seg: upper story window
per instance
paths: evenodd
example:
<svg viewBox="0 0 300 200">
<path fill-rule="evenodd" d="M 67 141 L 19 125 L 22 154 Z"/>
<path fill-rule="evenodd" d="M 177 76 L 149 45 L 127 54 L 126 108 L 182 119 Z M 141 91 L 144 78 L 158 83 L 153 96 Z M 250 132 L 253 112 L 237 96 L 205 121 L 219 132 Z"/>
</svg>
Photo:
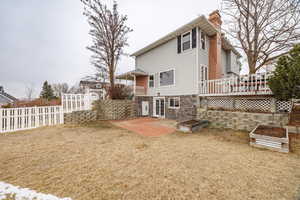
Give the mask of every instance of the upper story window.
<svg viewBox="0 0 300 200">
<path fill-rule="evenodd" d="M 190 31 L 186 33 L 182 34 L 177 37 L 177 53 L 180 54 L 180 53 L 190 49 L 198 47 L 197 46 L 197 26 Z"/>
<path fill-rule="evenodd" d="M 175 74 L 174 70 L 168 70 L 170 71 L 160 72 L 159 78 L 160 76 L 160 86 L 167 86 L 174 85 L 175 83 Z"/>
<path fill-rule="evenodd" d="M 202 30 L 201 33 L 201 47 L 204 51 L 206 48 L 206 36 L 204 32 Z"/>
<path fill-rule="evenodd" d="M 191 32 L 187 32 L 189 33 L 186 33 L 182 35 L 182 49 L 183 51 L 187 50 L 191 48 Z"/>
<path fill-rule="evenodd" d="M 154 86 L 154 75 L 150 75 L 149 78 L 149 88 L 153 88 Z"/>
</svg>

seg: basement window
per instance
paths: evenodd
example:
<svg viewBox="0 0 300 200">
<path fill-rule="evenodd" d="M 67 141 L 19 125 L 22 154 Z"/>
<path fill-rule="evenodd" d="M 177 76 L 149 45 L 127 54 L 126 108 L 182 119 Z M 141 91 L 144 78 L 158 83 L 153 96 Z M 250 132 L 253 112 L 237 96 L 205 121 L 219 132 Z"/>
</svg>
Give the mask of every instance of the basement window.
<svg viewBox="0 0 300 200">
<path fill-rule="evenodd" d="M 178 97 L 171 97 L 173 98 L 169 98 L 169 108 L 172 109 L 176 109 L 180 108 L 180 98 Z"/>
</svg>

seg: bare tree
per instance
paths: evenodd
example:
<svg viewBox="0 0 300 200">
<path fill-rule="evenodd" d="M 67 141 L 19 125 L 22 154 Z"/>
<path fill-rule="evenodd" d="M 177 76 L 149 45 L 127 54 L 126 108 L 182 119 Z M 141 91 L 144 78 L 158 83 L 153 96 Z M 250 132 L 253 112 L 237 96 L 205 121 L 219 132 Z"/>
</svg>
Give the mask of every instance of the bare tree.
<svg viewBox="0 0 300 200">
<path fill-rule="evenodd" d="M 58 83 L 56 84 L 52 84 L 52 88 L 54 92 L 54 95 L 57 97 L 61 97 L 61 94 L 64 93 L 68 93 L 69 91 L 69 85 L 66 83 Z"/>
<path fill-rule="evenodd" d="M 268 62 L 276 58 L 291 48 L 295 43 L 299 42 L 300 36 L 300 10 L 299 6 L 300 2 L 299 0 L 222 0 L 223 6 L 222 12 L 228 17 L 228 21 L 225 23 L 227 30 L 227 34 L 234 39 L 236 39 L 236 47 L 241 48 L 245 54 L 247 58 L 249 70 L 249 73 L 255 73 Z"/>
<path fill-rule="evenodd" d="M 26 99 L 30 101 L 32 100 L 34 96 L 35 88 L 33 83 L 30 84 L 25 87 L 25 91 Z"/>
<path fill-rule="evenodd" d="M 87 16 L 89 25 L 90 25 L 91 29 L 89 33 L 92 38 L 93 45 L 87 47 L 93 54 L 91 63 L 98 69 L 99 75 L 104 77 L 108 76 L 110 83 L 110 87 L 113 89 L 115 85 L 115 73 L 116 69 L 120 56 L 124 55 L 124 47 L 128 45 L 127 41 L 128 39 L 127 37 L 128 33 L 132 31 L 126 24 L 127 19 L 127 15 L 121 15 L 118 11 L 118 6 L 115 0 L 111 11 L 106 5 L 102 4 L 101 0 L 80 0 L 84 5 L 84 15 Z M 109 98 L 113 98 L 111 93 Z"/>
</svg>

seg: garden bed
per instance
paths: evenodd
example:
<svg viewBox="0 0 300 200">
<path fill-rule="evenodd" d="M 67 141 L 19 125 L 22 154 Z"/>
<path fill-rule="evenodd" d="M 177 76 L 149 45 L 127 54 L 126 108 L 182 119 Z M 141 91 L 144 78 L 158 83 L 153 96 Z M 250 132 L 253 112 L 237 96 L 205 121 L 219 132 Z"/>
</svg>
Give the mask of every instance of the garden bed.
<svg viewBox="0 0 300 200">
<path fill-rule="evenodd" d="M 280 152 L 288 153 L 289 151 L 289 142 L 288 131 L 286 128 L 282 128 L 269 126 L 259 125 L 250 133 L 250 145 L 255 147 L 264 148 Z"/>
<path fill-rule="evenodd" d="M 206 120 L 189 120 L 187 121 L 181 122 L 177 124 L 177 128 L 179 131 L 188 132 L 193 132 L 201 130 L 203 128 L 207 127 L 209 124 L 210 123 Z"/>
</svg>

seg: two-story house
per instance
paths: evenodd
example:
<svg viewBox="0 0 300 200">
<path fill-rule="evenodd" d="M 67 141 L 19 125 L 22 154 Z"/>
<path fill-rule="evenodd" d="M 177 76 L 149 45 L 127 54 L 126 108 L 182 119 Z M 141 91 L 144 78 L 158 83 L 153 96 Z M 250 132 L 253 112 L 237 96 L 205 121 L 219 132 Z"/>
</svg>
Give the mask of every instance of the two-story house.
<svg viewBox="0 0 300 200">
<path fill-rule="evenodd" d="M 219 11 L 215 11 L 210 14 L 208 19 L 203 15 L 197 18 L 167 35 L 145 47 L 132 54 L 135 59 L 135 70 L 117 76 L 118 79 L 129 79 L 134 81 L 135 99 L 138 105 L 138 111 L 141 116 L 150 116 L 174 119 L 185 119 L 194 118 L 196 114 L 196 106 L 199 101 L 199 90 L 201 86 L 201 81 L 237 76 L 240 70 L 239 59 L 241 56 L 225 37 L 221 30 L 222 21 Z"/>
</svg>

